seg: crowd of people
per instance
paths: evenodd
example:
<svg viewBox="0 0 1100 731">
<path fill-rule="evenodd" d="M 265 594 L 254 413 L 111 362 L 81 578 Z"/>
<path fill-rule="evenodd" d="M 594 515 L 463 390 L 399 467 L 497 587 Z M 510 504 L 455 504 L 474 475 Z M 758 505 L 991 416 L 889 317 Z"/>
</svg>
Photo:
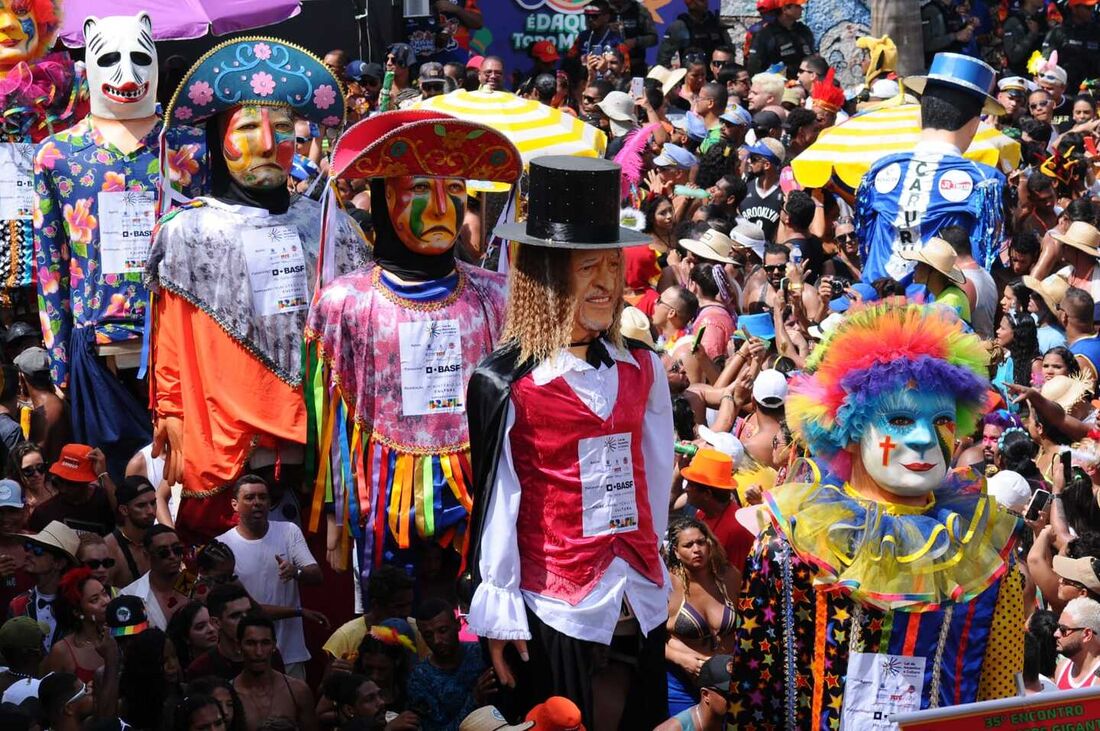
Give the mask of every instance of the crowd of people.
<svg viewBox="0 0 1100 731">
<path fill-rule="evenodd" d="M 897 74 L 897 50 L 889 37 L 859 39 L 865 83 L 843 90 L 802 17 L 804 0 L 765 0 L 747 38 L 729 38 L 707 0 L 687 0 L 687 10 L 659 35 L 646 8 L 634 0 L 592 0 L 583 10 L 586 28 L 568 50 L 537 40 L 525 69 L 467 50 L 488 3 L 437 1 L 432 16 L 407 20 L 405 40 L 388 46 L 384 63 L 358 60 L 335 48 L 323 63 L 346 86 L 347 118 L 343 128 L 294 118 L 290 194 L 317 198 L 330 175 L 345 209 L 368 240 L 378 231 L 380 197 L 369 179 L 340 176 L 330 155 L 344 129 L 370 117 L 452 91 L 512 92 L 577 117 L 606 133 L 605 157 L 621 166 L 620 218 L 644 243 L 626 247 L 616 270 L 624 299 L 618 335 L 655 353 L 671 396 L 676 453 L 661 553 L 669 590 L 663 652 L 667 714 L 660 731 L 717 731 L 738 718 L 739 638 L 753 601 L 741 597 L 760 567 L 749 558 L 767 526 L 768 496 L 816 471 L 809 439 L 786 416 L 792 379 L 819 366 L 821 345 L 855 313 L 877 305 L 921 304 L 945 308 L 985 345 L 990 388 L 974 432 L 954 434 L 949 470 L 983 477 L 1001 510 L 1019 518 L 1007 571 L 1023 587 L 1024 659 L 1015 680 L 1019 696 L 1100 685 L 1100 374 L 1100 152 L 1100 19 L 1090 1 L 1013 0 L 1003 13 L 991 4 L 932 0 L 921 8 L 927 63 L 944 53 L 983 58 L 997 70 L 995 101 L 980 120 L 1006 137 L 995 171 L 993 228 L 980 232 L 960 218 L 944 222 L 901 254 L 906 270 L 893 276 L 869 248 L 868 201 L 883 172 L 854 189 L 835 179 L 823 187 L 805 187 L 791 169 L 792 160 L 860 112 L 918 103 L 921 92 Z M 169 483 L 163 451 L 148 443 L 116 469 L 101 449 L 75 441 L 69 394 L 56 384 L 54 356 L 33 312 L 5 328 L 0 373 L 0 441 L 7 471 L 0 483 L 0 599 L 8 614 L 0 629 L 0 724 L 6 729 L 167 729 L 203 731 L 350 729 L 491 731 L 596 728 L 583 702 L 558 695 L 541 699 L 517 721 L 513 683 L 467 621 L 471 603 L 458 578 L 469 558 L 458 543 L 424 541 L 412 562 L 379 560 L 358 569 L 364 606 L 303 605 L 301 587 L 351 579 L 320 566 L 346 547 L 307 542 L 306 523 L 317 486 L 307 473 L 289 487 L 279 457 L 227 484 L 230 528 L 210 539 L 175 526 L 181 493 Z M 508 247 L 486 246 L 485 198 L 470 192 L 458 231 L 457 258 L 494 269 Z M 330 635 L 319 647 L 306 639 L 310 625 Z M 926 125 L 952 123 L 923 107 Z"/>
</svg>

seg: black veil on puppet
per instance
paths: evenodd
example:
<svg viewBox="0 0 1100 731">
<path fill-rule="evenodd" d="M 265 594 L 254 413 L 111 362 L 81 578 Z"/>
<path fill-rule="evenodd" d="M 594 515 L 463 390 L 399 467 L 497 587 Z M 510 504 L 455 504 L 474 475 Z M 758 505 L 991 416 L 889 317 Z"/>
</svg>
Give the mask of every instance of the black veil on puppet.
<svg viewBox="0 0 1100 731">
<path fill-rule="evenodd" d="M 377 114 L 348 127 L 333 149 L 329 185 L 325 192 L 326 222 L 329 217 L 327 211 L 335 207 L 334 181 L 338 179 L 368 179 L 371 198 L 371 218 L 375 233 L 373 258 L 382 269 L 404 280 L 427 281 L 442 279 L 455 270 L 454 246 L 439 254 L 427 255 L 411 251 L 399 239 L 389 215 L 385 192 L 386 179 L 416 175 L 439 178 L 458 178 L 516 184 L 523 169 L 520 153 L 504 135 L 488 126 L 459 119 L 434 110 L 408 109 Z M 323 251 L 320 264 L 322 285 L 332 279 L 326 272 L 327 252 Z M 441 143 L 446 152 L 435 151 Z M 322 236 L 323 247 L 327 248 L 326 236 Z"/>
</svg>

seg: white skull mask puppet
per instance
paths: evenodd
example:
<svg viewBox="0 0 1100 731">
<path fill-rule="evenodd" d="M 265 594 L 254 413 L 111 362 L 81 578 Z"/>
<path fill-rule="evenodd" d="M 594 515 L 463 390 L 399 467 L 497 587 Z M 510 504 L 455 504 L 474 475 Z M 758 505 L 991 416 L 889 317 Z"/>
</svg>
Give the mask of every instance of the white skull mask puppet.
<svg viewBox="0 0 1100 731">
<path fill-rule="evenodd" d="M 155 115 L 158 74 L 157 51 L 153 41 L 151 19 L 147 13 L 142 12 L 132 16 L 113 16 L 100 19 L 90 15 L 84 22 L 84 32 L 91 113 L 95 116 L 111 119 L 139 119 Z"/>
</svg>

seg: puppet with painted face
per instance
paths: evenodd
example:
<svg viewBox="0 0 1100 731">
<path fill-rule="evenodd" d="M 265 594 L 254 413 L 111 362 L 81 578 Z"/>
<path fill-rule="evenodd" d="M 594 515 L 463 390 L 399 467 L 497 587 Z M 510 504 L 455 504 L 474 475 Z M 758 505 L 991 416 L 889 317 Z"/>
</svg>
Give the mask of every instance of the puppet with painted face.
<svg viewBox="0 0 1100 731">
<path fill-rule="evenodd" d="M 349 128 L 334 147 L 331 170 L 335 179 L 369 178 L 375 236 L 372 265 L 327 284 L 311 311 L 307 334 L 311 412 L 315 417 L 319 464 L 314 494 L 317 508 L 327 494 L 334 510 L 330 547 L 354 535 L 362 577 L 381 562 L 414 565 L 417 545 L 428 540 L 459 549 L 464 536 L 470 502 L 469 436 L 465 410 L 465 386 L 477 364 L 494 346 L 503 325 L 504 277 L 456 260 L 454 251 L 466 205 L 466 178 L 514 183 L 522 170 L 518 150 L 493 128 L 425 110 L 403 110 L 376 115 Z"/>
<path fill-rule="evenodd" d="M 0 207 L 0 265 L 0 301 L 8 302 L 16 289 L 32 284 L 33 251 L 32 203 L 34 145 L 49 135 L 63 131 L 85 115 L 88 109 L 87 91 L 82 75 L 66 52 L 48 53 L 60 27 L 60 0 L 0 0 L 0 106 L 5 112 L 0 124 L 3 141 L 0 145 L 0 166 L 9 172 L 8 183 L 0 187 L 0 200 L 7 204 Z"/>
<path fill-rule="evenodd" d="M 251 37 L 224 43 L 203 56 L 186 74 L 165 113 L 165 124 L 204 123 L 211 163 L 211 193 L 162 218 L 157 227 L 145 275 L 154 292 L 151 356 L 152 398 L 155 423 L 154 454 L 166 453 L 165 480 L 182 482 L 183 490 L 176 526 L 191 541 L 206 541 L 231 527 L 230 485 L 247 471 L 267 478 L 274 508 L 289 520 L 296 517 L 295 493 L 302 487 L 303 453 L 307 430 L 302 387 L 302 336 L 314 282 L 322 215 L 318 202 L 288 193 L 287 180 L 293 157 L 295 115 L 326 126 L 340 126 L 344 117 L 344 91 L 335 76 L 314 55 L 278 39 Z M 364 262 L 367 249 L 356 224 L 342 212 L 333 212 L 331 265 L 338 272 L 351 271 Z"/>
<path fill-rule="evenodd" d="M 34 256 L 41 324 L 55 386 L 68 390 L 75 440 L 104 450 L 112 473 L 120 480 L 126 462 L 153 438 L 147 408 L 135 397 L 147 389 L 135 381 L 148 298 L 143 275 L 155 217 L 155 201 L 161 184 L 160 165 L 167 160 L 170 185 L 187 198 L 200 196 L 206 188 L 205 140 L 200 130 L 178 124 L 165 132 L 155 112 L 158 64 L 149 15 L 141 12 L 135 16 L 88 17 L 84 24 L 91 113 L 74 126 L 51 136 L 39 145 L 35 158 Z"/>
<path fill-rule="evenodd" d="M 934 307 L 892 305 L 854 311 L 812 354 L 804 374 L 793 379 L 787 403 L 788 422 L 816 459 L 828 466 L 824 478 L 812 462 L 795 471 L 800 476 L 765 496 L 772 525 L 759 537 L 745 568 L 731 694 L 731 722 L 737 727 L 766 723 L 796 729 L 872 728 L 872 714 L 959 704 L 1015 694 L 1014 674 L 1022 668 L 1022 580 L 1010 564 L 1017 519 L 997 507 L 977 473 L 950 470 L 957 434 L 972 434 L 987 392 L 987 354 L 977 337 L 966 333 L 953 314 Z M 882 693 L 897 678 L 905 679 L 906 694 Z M 896 708 L 880 704 L 887 695 L 899 695 Z"/>
</svg>

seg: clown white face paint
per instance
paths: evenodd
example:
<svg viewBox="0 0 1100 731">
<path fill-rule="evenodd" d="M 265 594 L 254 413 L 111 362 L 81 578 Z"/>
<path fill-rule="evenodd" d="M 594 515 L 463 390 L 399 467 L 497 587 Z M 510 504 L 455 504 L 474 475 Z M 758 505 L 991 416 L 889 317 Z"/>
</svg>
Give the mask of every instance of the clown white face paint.
<svg viewBox="0 0 1100 731">
<path fill-rule="evenodd" d="M 946 474 L 955 439 L 956 402 L 952 397 L 942 394 L 924 394 L 912 389 L 902 389 L 886 396 L 864 433 L 860 445 L 860 455 L 867 474 L 884 490 L 899 496 L 914 497 L 927 494 L 940 485 Z"/>
<path fill-rule="evenodd" d="M 150 16 L 143 12 L 133 16 L 112 16 L 101 19 L 91 16 L 85 20 L 84 29 L 91 114 L 108 119 L 139 119 L 153 116 L 155 112 L 158 75 L 157 52 L 153 40 Z"/>
</svg>

